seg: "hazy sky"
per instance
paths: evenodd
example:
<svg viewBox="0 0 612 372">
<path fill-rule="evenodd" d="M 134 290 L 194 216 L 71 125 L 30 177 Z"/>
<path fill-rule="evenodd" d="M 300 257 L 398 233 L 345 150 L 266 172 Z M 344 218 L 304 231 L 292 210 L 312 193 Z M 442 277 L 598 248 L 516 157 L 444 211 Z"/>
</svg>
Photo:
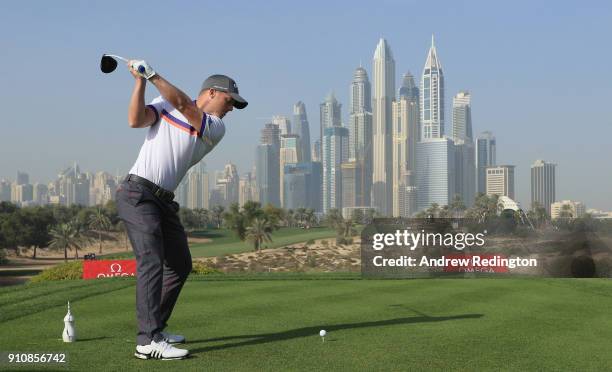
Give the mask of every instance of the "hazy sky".
<svg viewBox="0 0 612 372">
<path fill-rule="evenodd" d="M 166 2 L 49 2 L 3 1 L 0 16 L 0 47 L 3 55 L 0 71 L 0 103 L 3 114 L 0 120 L 0 178 L 15 179 L 17 170 L 28 172 L 32 182 L 50 182 L 62 168 L 76 160 L 84 171 L 107 171 L 124 175 L 134 162 L 146 131 L 127 127 L 127 106 L 134 80 L 123 66 L 109 76 L 99 72 L 99 58 L 104 52 L 146 59 L 158 72 L 190 95 L 196 95 L 204 78 L 213 73 L 224 73 L 236 78 L 242 95 L 251 102 L 246 110 L 231 112 L 226 118 L 227 136 L 205 160 L 211 172 L 232 161 L 241 174 L 251 169 L 260 129 L 273 114 L 291 115 L 293 103 L 301 99 L 306 105 L 313 140 L 318 137 L 319 104 L 332 89 L 343 105 L 342 120 L 347 121 L 349 83 L 360 61 L 371 76 L 372 57 L 379 38 L 387 38 L 395 58 L 397 87 L 404 72 L 411 71 L 419 81 L 433 32 L 446 80 L 447 131 L 453 94 L 465 88 L 471 92 L 474 134 L 490 129 L 497 136 L 498 164 L 516 164 L 516 185 L 518 200 L 528 207 L 530 166 L 538 158 L 557 163 L 557 198 L 584 201 L 589 208 L 612 210 L 612 64 L 612 6 L 606 2 L 518 1 L 507 2 L 489 1 L 337 1 L 264 1 Z M 158 95 L 152 85 L 147 91 L 147 100 Z"/>
</svg>

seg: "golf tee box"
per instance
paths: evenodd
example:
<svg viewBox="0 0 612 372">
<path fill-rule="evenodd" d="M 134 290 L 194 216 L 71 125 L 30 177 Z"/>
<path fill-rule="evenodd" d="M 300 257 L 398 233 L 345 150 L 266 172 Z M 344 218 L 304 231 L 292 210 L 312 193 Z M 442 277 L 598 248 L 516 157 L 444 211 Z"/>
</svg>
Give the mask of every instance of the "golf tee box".
<svg viewBox="0 0 612 372">
<path fill-rule="evenodd" d="M 127 277 L 129 276 L 134 277 L 136 274 L 136 260 L 87 260 L 83 262 L 83 279 L 94 279 L 116 277 Z"/>
</svg>

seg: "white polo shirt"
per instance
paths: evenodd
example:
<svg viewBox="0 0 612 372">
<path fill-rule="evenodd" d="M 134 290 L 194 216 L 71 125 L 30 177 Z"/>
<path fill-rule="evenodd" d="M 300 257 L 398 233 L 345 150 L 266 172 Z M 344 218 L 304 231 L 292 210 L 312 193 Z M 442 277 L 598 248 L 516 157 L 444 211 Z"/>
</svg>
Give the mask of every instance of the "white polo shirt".
<svg viewBox="0 0 612 372">
<path fill-rule="evenodd" d="M 156 122 L 149 127 L 145 141 L 141 148 L 137 159 L 129 173 L 142 177 L 169 191 L 174 191 L 190 167 L 198 163 L 206 154 L 210 152 L 223 137 L 225 133 L 225 126 L 222 120 L 214 115 L 204 114 L 201 132 L 199 132 L 189 124 L 187 119 L 164 99 L 160 95 L 146 107 L 151 107 L 156 112 Z"/>
</svg>

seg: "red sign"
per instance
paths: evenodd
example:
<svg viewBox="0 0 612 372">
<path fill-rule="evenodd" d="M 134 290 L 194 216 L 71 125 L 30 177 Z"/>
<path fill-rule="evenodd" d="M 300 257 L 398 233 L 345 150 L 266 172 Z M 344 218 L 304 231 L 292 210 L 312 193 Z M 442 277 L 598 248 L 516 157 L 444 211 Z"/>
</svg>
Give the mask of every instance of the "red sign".
<svg viewBox="0 0 612 372">
<path fill-rule="evenodd" d="M 136 272 L 136 260 L 85 260 L 83 263 L 83 279 L 92 279 L 114 277 L 120 277 L 135 276 Z"/>
<path fill-rule="evenodd" d="M 447 262 L 444 268 L 444 272 L 477 272 L 500 273 L 508 272 L 507 258 L 503 255 L 485 254 L 478 255 L 452 255 L 446 256 Z"/>
</svg>

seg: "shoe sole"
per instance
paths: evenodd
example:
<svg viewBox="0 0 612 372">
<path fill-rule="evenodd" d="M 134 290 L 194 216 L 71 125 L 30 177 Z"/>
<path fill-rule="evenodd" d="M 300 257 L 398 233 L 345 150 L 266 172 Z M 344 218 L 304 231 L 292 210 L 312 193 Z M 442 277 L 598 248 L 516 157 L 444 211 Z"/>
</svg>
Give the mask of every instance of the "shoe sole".
<svg viewBox="0 0 612 372">
<path fill-rule="evenodd" d="M 154 359 L 163 360 L 178 360 L 185 359 L 189 357 L 189 354 L 186 355 L 181 357 L 169 358 L 154 358 L 149 355 L 151 354 L 142 354 L 137 352 L 133 355 L 137 358 L 144 360 Z"/>
<path fill-rule="evenodd" d="M 185 344 L 186 342 L 186 340 L 178 341 L 170 341 L 166 339 L 163 340 L 165 341 L 169 344 L 173 345 L 178 344 Z"/>
</svg>

